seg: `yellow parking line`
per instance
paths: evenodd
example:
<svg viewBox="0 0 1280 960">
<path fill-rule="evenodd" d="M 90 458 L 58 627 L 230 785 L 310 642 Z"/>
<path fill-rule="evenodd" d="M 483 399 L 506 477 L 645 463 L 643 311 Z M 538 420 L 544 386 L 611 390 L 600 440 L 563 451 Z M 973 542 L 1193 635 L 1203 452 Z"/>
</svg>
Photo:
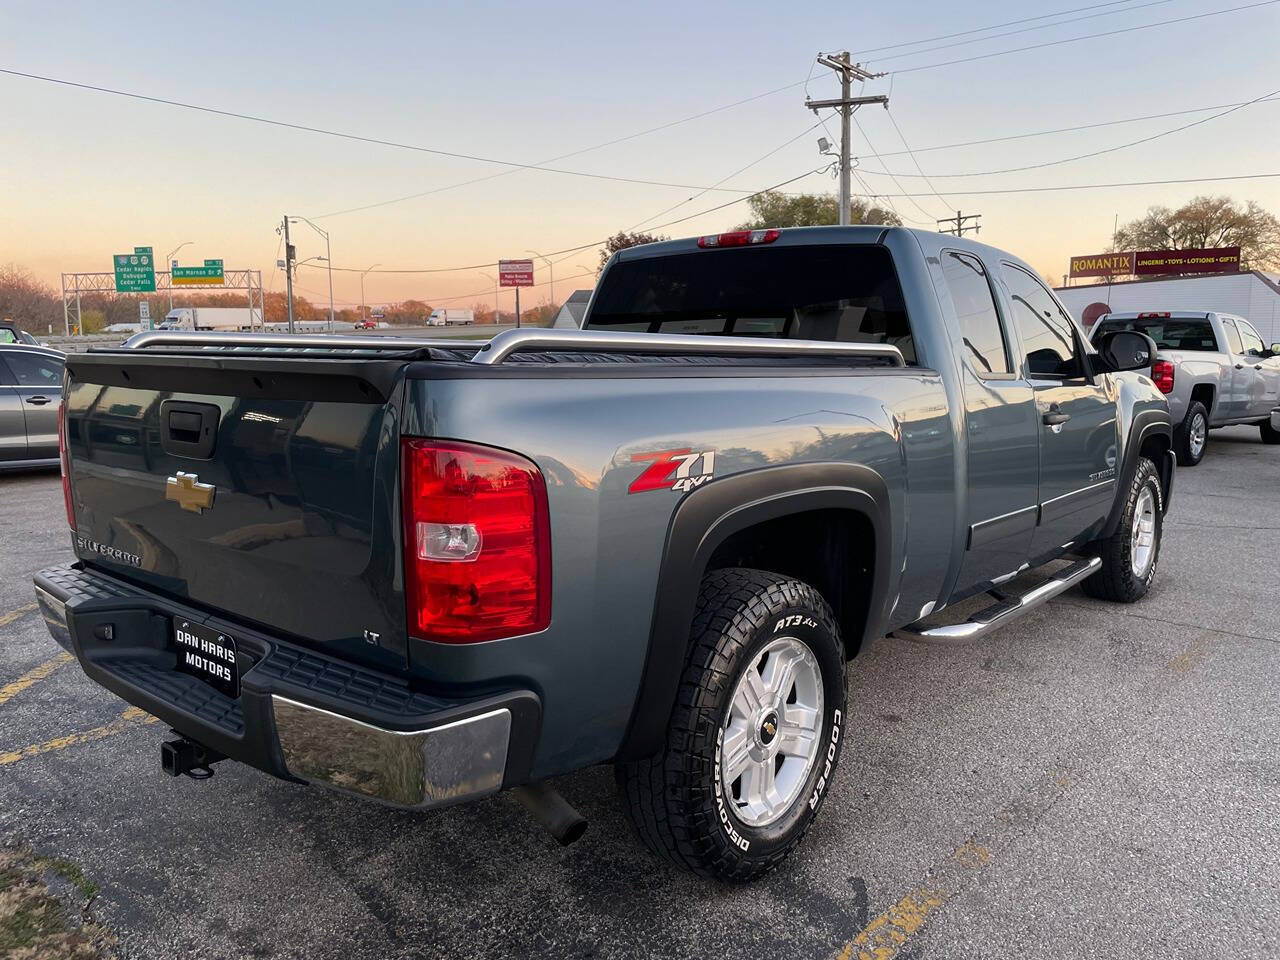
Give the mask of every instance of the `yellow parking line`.
<svg viewBox="0 0 1280 960">
<path fill-rule="evenodd" d="M 68 653 L 62 653 L 52 659 L 45 662 L 0 689 L 0 705 L 4 704 L 14 697 L 34 684 L 46 678 L 60 667 L 71 661 L 73 657 Z"/>
<path fill-rule="evenodd" d="M 906 943 L 924 924 L 929 914 L 943 905 L 947 895 L 940 887 L 918 887 L 872 921 L 840 950 L 836 960 L 892 960 Z"/>
<path fill-rule="evenodd" d="M 38 744 L 34 744 L 18 750 L 0 754 L 0 767 L 10 765 L 26 759 L 47 753 L 59 751 L 75 745 L 104 739 L 124 731 L 136 720 L 145 718 L 144 722 L 151 723 L 157 722 L 157 718 L 150 716 L 138 707 L 129 707 L 116 719 L 106 724 L 89 730 L 52 739 Z"/>
<path fill-rule="evenodd" d="M 991 861 L 991 849 L 974 839 L 970 839 L 945 860 L 935 866 L 933 879 L 912 890 L 881 914 L 873 919 L 835 954 L 835 960 L 893 960 L 907 943 L 925 924 L 929 917 L 943 906 L 950 894 L 946 886 L 959 887 L 967 875 L 979 871 Z"/>
<path fill-rule="evenodd" d="M 6 626 L 24 615 L 37 609 L 37 604 L 31 603 L 4 614 L 0 615 L 0 627 Z"/>
</svg>

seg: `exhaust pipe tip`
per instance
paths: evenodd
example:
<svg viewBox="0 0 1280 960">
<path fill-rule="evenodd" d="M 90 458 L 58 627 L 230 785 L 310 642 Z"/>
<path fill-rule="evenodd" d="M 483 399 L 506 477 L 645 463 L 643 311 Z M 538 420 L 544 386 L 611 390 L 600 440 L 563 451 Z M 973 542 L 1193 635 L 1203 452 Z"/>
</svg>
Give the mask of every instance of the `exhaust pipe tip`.
<svg viewBox="0 0 1280 960">
<path fill-rule="evenodd" d="M 527 810 L 561 845 L 567 847 L 582 837 L 588 826 L 588 821 L 566 801 L 564 797 L 547 783 L 543 782 L 515 787 L 512 792 Z"/>
</svg>

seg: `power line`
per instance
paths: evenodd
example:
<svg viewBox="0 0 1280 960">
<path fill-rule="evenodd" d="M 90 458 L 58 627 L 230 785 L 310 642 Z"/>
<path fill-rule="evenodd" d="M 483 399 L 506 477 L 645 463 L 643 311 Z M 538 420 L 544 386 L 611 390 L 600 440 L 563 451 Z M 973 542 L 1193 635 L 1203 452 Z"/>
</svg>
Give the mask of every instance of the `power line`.
<svg viewBox="0 0 1280 960">
<path fill-rule="evenodd" d="M 1047 24 L 1043 24 L 989 35 L 920 49 L 892 55 L 885 59 L 893 60 L 971 44 L 984 42 L 1034 31 L 1045 30 L 1100 17 L 1111 16 L 1127 13 L 1153 6 L 1167 4 L 1175 0 L 1150 0 L 1121 10 L 1109 10 Z"/>
<path fill-rule="evenodd" d="M 801 85 L 806 81 L 798 81 L 670 122 L 553 157 L 532 166 L 538 167 L 615 145 L 665 130 L 786 91 Z M 314 219 L 322 219 L 372 209 L 421 198 L 510 175 L 517 170 L 505 170 L 496 173 L 453 183 L 407 195 L 317 215 Z"/>
<path fill-rule="evenodd" d="M 994 195 L 1070 191 L 1141 186 L 1166 185 L 1280 178 L 1280 172 L 1256 174 L 1140 181 L 1097 183 L 998 189 L 958 190 L 950 191 L 954 196 Z M 904 198 L 933 196 L 929 193 L 904 193 L 894 194 L 875 194 L 882 198 Z"/>
<path fill-rule="evenodd" d="M 801 138 L 824 125 L 820 120 L 805 130 L 782 143 L 744 166 L 737 169 L 711 186 L 716 187 L 741 174 L 789 146 Z M 665 215 L 684 205 L 706 194 L 712 188 L 707 188 L 638 222 L 627 229 L 628 232 L 634 231 L 650 221 Z"/>
<path fill-rule="evenodd" d="M 757 191 L 683 217 L 653 226 L 649 229 L 657 230 L 683 223 L 737 204 L 766 193 L 794 183 L 826 169 L 821 166 Z M 431 274 L 482 270 L 496 265 L 497 261 L 486 262 L 447 268 L 427 268 L 366 270 L 362 268 L 331 267 L 334 271 L 363 273 L 392 274 Z M 544 255 L 548 258 L 582 251 L 603 245 L 608 237 L 571 247 L 552 251 Z"/>
<path fill-rule="evenodd" d="M 936 173 L 931 176 L 938 178 L 955 178 L 978 177 L 1036 170 L 1112 153 L 1159 139 L 1215 120 L 1257 103 L 1280 95 L 1280 89 L 1268 93 L 1231 107 L 1211 116 L 1200 119 L 1132 141 L 1087 153 L 1034 164 L 992 170 L 955 173 Z M 929 178 L 921 171 L 917 174 L 866 169 L 864 173 L 889 176 L 897 182 L 898 177 L 910 178 L 923 177 L 928 184 Z"/>
<path fill-rule="evenodd" d="M 1028 51 L 1100 38 L 1119 35 L 1161 26 L 1183 23 L 1240 11 L 1272 5 L 1280 0 L 1259 0 L 1259 2 L 1172 19 L 1154 22 L 1087 35 L 1062 39 L 940 62 L 891 70 L 891 74 L 902 74 L 961 64 Z"/>
<path fill-rule="evenodd" d="M 886 110 L 889 119 L 917 169 L 919 176 L 923 178 L 926 184 L 938 199 L 945 205 L 949 207 L 951 203 L 939 193 L 923 170 L 917 158 L 911 149 L 893 115 L 890 111 Z"/>
<path fill-rule="evenodd" d="M 4 68 L 0 68 L 0 73 L 13 76 L 116 96 L 197 111 L 204 113 L 358 142 L 429 154 L 443 157 L 497 165 L 518 169 L 530 170 L 638 185 L 660 186 L 687 189 L 705 189 L 700 185 L 633 178 L 564 169 L 457 152 L 338 131 L 179 101 Z M 726 192 L 740 192 L 731 188 L 706 188 Z M 802 85 L 799 81 L 790 87 Z"/>
<path fill-rule="evenodd" d="M 854 56 L 863 56 L 892 49 L 943 40 L 980 33 L 1006 26 L 1010 26 L 1100 8 L 1117 6 L 1132 2 L 1132 0 L 1112 0 L 1112 2 L 1094 4 L 1046 14 L 999 23 L 954 33 L 870 48 L 854 52 Z"/>
<path fill-rule="evenodd" d="M 873 145 L 856 119 L 857 118 L 853 118 L 853 122 L 875 157 L 879 160 L 878 156 Z M 903 196 L 910 200 L 913 205 L 928 219 L 931 215 L 913 198 L 904 193 Z M 900 190 L 905 190 L 895 177 L 891 177 Z"/>
<path fill-rule="evenodd" d="M 1265 97 L 1258 100 L 1208 106 L 1121 119 L 1098 122 L 1054 129 L 915 148 L 913 153 L 918 154 L 1039 137 L 1119 125 L 1156 119 L 1199 113 L 1231 107 L 1243 106 L 1251 103 L 1280 102 L 1280 97 Z M 880 157 L 905 156 L 911 151 L 882 151 Z"/>
</svg>

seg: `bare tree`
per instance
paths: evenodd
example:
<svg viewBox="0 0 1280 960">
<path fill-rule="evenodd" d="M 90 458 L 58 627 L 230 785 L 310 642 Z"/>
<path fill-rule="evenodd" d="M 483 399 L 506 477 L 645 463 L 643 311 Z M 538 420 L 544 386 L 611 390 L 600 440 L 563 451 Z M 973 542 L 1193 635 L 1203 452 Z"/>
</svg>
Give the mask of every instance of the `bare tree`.
<svg viewBox="0 0 1280 960">
<path fill-rule="evenodd" d="M 1162 206 L 1151 206 L 1144 216 L 1120 227 L 1115 238 L 1114 250 L 1168 250 L 1240 246 L 1242 269 L 1274 269 L 1280 265 L 1280 220 L 1252 200 L 1242 204 L 1226 196 L 1198 196 L 1175 210 Z"/>
</svg>

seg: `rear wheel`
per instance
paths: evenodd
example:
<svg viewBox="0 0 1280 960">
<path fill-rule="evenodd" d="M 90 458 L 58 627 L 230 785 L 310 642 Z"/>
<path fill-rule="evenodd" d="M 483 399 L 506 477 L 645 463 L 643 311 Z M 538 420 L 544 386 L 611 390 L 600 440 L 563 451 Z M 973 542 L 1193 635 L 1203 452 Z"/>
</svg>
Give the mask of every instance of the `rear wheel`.
<svg viewBox="0 0 1280 960">
<path fill-rule="evenodd" d="M 1269 419 L 1261 422 L 1260 425 L 1261 439 L 1264 444 L 1273 445 L 1280 444 L 1280 431 L 1273 427 Z"/>
<path fill-rule="evenodd" d="M 1129 489 L 1121 522 L 1113 535 L 1094 544 L 1102 560 L 1102 569 L 1082 583 L 1085 593 L 1096 598 L 1127 603 L 1135 602 L 1146 594 L 1156 574 L 1162 535 L 1163 506 L 1161 485 L 1155 465 L 1149 458 L 1140 457 Z"/>
<path fill-rule="evenodd" d="M 1208 420 L 1206 408 L 1200 401 L 1192 401 L 1188 409 L 1186 416 L 1175 432 L 1174 442 L 1177 461 L 1180 466 L 1196 466 L 1203 458 L 1207 444 L 1208 428 Z"/>
<path fill-rule="evenodd" d="M 737 568 L 714 571 L 703 582 L 693 625 L 688 658 L 662 751 L 651 758 L 617 765 L 616 778 L 630 819 L 649 849 L 700 874 L 731 881 L 751 880 L 777 865 L 797 847 L 826 795 L 840 753 L 846 699 L 843 648 L 830 609 L 816 590 L 803 582 L 762 571 Z"/>
</svg>

